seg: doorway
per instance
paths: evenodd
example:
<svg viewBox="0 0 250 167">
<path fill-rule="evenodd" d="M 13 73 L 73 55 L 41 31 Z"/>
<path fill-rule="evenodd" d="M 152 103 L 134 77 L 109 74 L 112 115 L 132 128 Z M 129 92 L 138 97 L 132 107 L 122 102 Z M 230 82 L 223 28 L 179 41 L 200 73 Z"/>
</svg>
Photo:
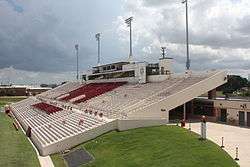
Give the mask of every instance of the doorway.
<svg viewBox="0 0 250 167">
<path fill-rule="evenodd" d="M 247 112 L 247 126 L 249 126 L 250 128 L 250 112 Z"/>
<path fill-rule="evenodd" d="M 243 111 L 239 111 L 239 125 L 241 126 L 245 126 L 245 112 Z"/>
<path fill-rule="evenodd" d="M 223 122 L 227 122 L 227 110 L 225 109 L 221 109 L 221 114 L 220 121 Z"/>
</svg>

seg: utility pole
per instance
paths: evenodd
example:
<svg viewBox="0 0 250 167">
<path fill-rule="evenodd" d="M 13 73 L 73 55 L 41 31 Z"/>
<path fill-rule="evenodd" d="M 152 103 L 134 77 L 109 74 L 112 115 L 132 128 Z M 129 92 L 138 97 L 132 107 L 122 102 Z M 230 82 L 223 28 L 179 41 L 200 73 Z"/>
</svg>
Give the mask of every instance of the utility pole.
<svg viewBox="0 0 250 167">
<path fill-rule="evenodd" d="M 98 45 L 98 59 L 97 64 L 100 65 L 100 35 L 102 34 L 98 33 L 95 35 Z"/>
<path fill-rule="evenodd" d="M 79 46 L 77 43 L 75 46 L 76 51 L 76 55 L 77 63 L 76 61 L 77 65 L 77 71 L 76 78 L 78 82 L 79 76 L 79 65 L 78 61 L 79 53 Z"/>
<path fill-rule="evenodd" d="M 189 49 L 189 32 L 188 17 L 188 0 L 184 0 L 182 1 L 183 5 L 185 2 L 186 10 L 186 46 L 187 54 L 186 52 L 187 57 L 186 64 L 186 69 L 189 70 L 190 68 L 190 64 Z"/>
<path fill-rule="evenodd" d="M 130 17 L 126 19 L 125 22 L 130 29 L 130 49 L 129 58 L 128 58 L 130 63 L 131 61 L 132 63 L 132 23 L 133 17 Z"/>
</svg>

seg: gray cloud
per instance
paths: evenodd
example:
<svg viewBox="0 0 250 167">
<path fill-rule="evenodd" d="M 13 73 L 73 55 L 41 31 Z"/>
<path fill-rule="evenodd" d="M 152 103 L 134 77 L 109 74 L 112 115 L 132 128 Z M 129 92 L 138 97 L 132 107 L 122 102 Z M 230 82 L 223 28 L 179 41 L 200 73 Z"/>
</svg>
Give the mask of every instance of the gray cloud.
<svg viewBox="0 0 250 167">
<path fill-rule="evenodd" d="M 209 1 L 205 0 L 198 1 L 189 1 L 189 20 L 191 65 L 193 70 L 218 69 L 229 69 L 237 71 L 249 70 L 250 66 L 250 35 L 249 31 L 250 27 L 249 22 L 250 11 L 249 13 L 250 2 L 246 0 L 239 1 L 225 0 L 218 1 L 214 0 Z M 141 0 L 135 1 L 131 0 L 127 0 L 124 8 L 126 11 L 122 18 L 128 17 L 130 15 L 134 15 L 134 39 L 136 39 L 134 49 L 140 58 L 145 58 L 149 61 L 152 60 L 156 61 L 160 54 L 160 47 L 164 45 L 167 46 L 169 56 L 174 58 L 176 64 L 173 65 L 176 71 L 184 70 L 186 58 L 185 41 L 185 8 L 181 2 L 182 1 L 161 1 Z M 119 34 L 121 39 L 127 38 L 124 35 L 125 29 L 122 22 L 120 22 Z M 142 50 L 145 55 L 140 55 Z"/>
<path fill-rule="evenodd" d="M 244 16 L 241 20 L 240 18 L 238 22 L 238 28 L 237 26 L 236 30 L 243 35 L 247 36 L 248 38 L 250 35 L 250 15 L 248 15 Z"/>
<path fill-rule="evenodd" d="M 146 0 L 142 1 L 143 5 L 150 7 L 153 7 L 151 6 L 156 7 L 154 6 L 158 7 L 163 5 L 167 5 L 165 4 L 170 5 L 171 5 L 177 2 L 178 1 L 168 0 L 163 0 L 165 1 L 161 0 Z"/>
<path fill-rule="evenodd" d="M 54 1 L 20 1 L 18 5 L 14 0 L 7 1 L 0 1 L 0 12 L 1 16 L 4 16 L 0 23 L 0 69 L 12 66 L 16 69 L 41 72 L 52 72 L 71 71 L 75 70 L 75 62 L 76 62 L 74 46 L 78 42 L 80 46 L 80 69 L 86 69 L 92 65 L 96 65 L 96 42 L 94 36 L 95 32 L 102 32 L 102 58 L 103 62 L 108 61 L 113 59 L 111 53 L 119 53 L 120 51 L 118 40 L 113 32 L 114 30 L 113 22 L 120 11 L 119 6 L 121 2 L 119 1 L 114 2 L 110 0 L 103 2 L 97 0 L 91 1 L 70 1 L 64 0 L 59 3 Z M 26 9 L 20 14 L 9 8 L 10 4 L 13 7 L 22 6 Z M 119 54 L 118 58 L 123 54 Z"/>
<path fill-rule="evenodd" d="M 14 69 L 13 67 L 10 67 L 6 68 L 0 69 L 0 84 L 8 84 L 12 83 L 19 84 L 28 84 L 39 85 L 43 83 L 55 83 L 59 84 L 65 81 L 70 81 L 75 80 L 75 73 L 71 72 L 59 72 L 55 73 L 49 72 L 51 73 L 45 72 L 36 72 L 21 70 Z"/>
<path fill-rule="evenodd" d="M 75 61 L 74 44 L 80 43 L 80 69 L 85 70 L 96 64 L 96 42 L 94 36 L 96 32 L 102 32 L 101 45 L 102 49 L 101 54 L 102 63 L 125 60 L 128 54 L 128 29 L 124 23 L 124 18 L 134 15 L 133 28 L 134 59 L 139 60 L 145 60 L 151 62 L 156 62 L 160 56 L 160 46 L 167 46 L 167 55 L 174 58 L 173 66 L 175 71 L 179 72 L 185 70 L 185 7 L 179 0 L 175 1 L 171 0 L 164 1 L 160 0 L 123 0 L 115 1 L 111 0 L 103 1 L 98 0 L 86 1 L 77 0 L 73 1 L 63 0 L 59 3 L 51 0 L 45 1 L 32 1 L 0 0 L 0 13 L 1 17 L 0 28 L 0 71 L 2 68 L 1 80 L 7 80 L 7 70 L 16 71 L 17 75 L 22 75 L 35 83 L 35 79 L 30 79 L 28 75 L 35 75 L 45 79 L 47 74 L 47 77 L 54 81 L 53 77 L 61 76 L 57 80 L 65 74 L 65 78 L 75 70 Z M 190 37 L 190 43 L 191 65 L 192 69 L 199 70 L 218 68 L 222 69 L 226 68 L 244 75 L 248 72 L 250 65 L 250 11 L 249 13 L 250 2 L 247 0 L 235 1 L 237 0 L 200 0 L 198 1 L 189 1 Z M 20 79 L 20 81 L 25 81 L 25 79 Z"/>
<path fill-rule="evenodd" d="M 13 8 L 13 10 L 19 13 L 22 13 L 24 11 L 23 7 L 18 4 L 17 3 L 15 0 L 7 0 L 5 1 L 9 3 L 8 4 Z"/>
</svg>

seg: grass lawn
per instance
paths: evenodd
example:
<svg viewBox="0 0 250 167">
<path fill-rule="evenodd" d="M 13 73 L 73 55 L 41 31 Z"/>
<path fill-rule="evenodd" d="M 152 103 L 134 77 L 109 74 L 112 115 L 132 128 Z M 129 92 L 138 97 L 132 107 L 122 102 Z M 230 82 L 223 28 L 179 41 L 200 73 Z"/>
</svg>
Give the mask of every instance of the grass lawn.
<svg viewBox="0 0 250 167">
<path fill-rule="evenodd" d="M 140 166 L 147 167 L 201 167 L 231 167 L 238 166 L 236 162 L 223 150 L 218 146 L 210 141 L 202 141 L 198 140 L 198 135 L 195 134 L 185 129 L 175 126 L 160 126 L 158 127 L 142 128 L 121 132 L 112 131 L 112 132 L 105 134 L 95 139 L 80 145 L 75 148 L 83 147 L 95 157 L 95 160 L 84 166 L 87 167 L 136 167 Z M 55 154 L 51 156 L 54 163 L 55 167 L 61 167 L 66 166 L 61 154 Z"/>
<path fill-rule="evenodd" d="M 39 167 L 40 165 L 36 154 L 33 148 L 26 137 L 22 132 L 20 128 L 18 132 L 15 130 L 12 124 L 12 119 L 8 117 L 5 113 L 0 113 L 0 166 L 3 167 Z"/>
<path fill-rule="evenodd" d="M 0 107 L 2 107 L 7 104 L 14 102 L 15 102 L 22 100 L 27 98 L 24 96 L 0 96 Z"/>
<path fill-rule="evenodd" d="M 225 96 L 222 91 L 216 91 L 216 96 L 219 97 L 225 97 Z M 202 94 L 201 97 L 208 97 L 208 93 L 204 93 L 206 94 Z"/>
<path fill-rule="evenodd" d="M 218 97 L 225 97 L 225 96 L 222 91 L 217 91 L 216 93 Z"/>
</svg>

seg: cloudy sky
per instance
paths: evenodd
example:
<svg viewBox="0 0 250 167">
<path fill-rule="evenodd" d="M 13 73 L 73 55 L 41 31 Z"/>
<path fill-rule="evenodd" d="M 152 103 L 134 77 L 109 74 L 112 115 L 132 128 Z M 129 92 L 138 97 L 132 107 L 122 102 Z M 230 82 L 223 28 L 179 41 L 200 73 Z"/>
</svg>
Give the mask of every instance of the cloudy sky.
<svg viewBox="0 0 250 167">
<path fill-rule="evenodd" d="M 80 67 L 81 71 L 85 71 L 97 63 L 95 33 L 101 32 L 101 62 L 106 63 L 123 60 L 127 59 L 129 43 L 128 30 L 123 20 L 130 16 L 134 16 L 133 27 L 133 43 L 134 59 L 140 61 L 156 62 L 160 55 L 160 47 L 166 45 L 168 56 L 174 58 L 174 62 L 173 67 L 175 72 L 182 72 L 185 68 L 185 7 L 180 0 L 75 0 L 60 0 L 60 2 L 53 0 L 34 1 L 18 0 L 0 0 L 0 82 L 30 83 L 37 84 L 44 82 L 60 82 L 64 80 L 72 80 L 74 77 L 75 66 L 76 62 L 74 48 L 75 43 L 79 43 L 80 47 Z M 190 42 L 191 69 L 195 70 L 218 69 L 228 69 L 230 73 L 239 74 L 245 76 L 250 73 L 250 0 L 189 0 Z"/>
</svg>

